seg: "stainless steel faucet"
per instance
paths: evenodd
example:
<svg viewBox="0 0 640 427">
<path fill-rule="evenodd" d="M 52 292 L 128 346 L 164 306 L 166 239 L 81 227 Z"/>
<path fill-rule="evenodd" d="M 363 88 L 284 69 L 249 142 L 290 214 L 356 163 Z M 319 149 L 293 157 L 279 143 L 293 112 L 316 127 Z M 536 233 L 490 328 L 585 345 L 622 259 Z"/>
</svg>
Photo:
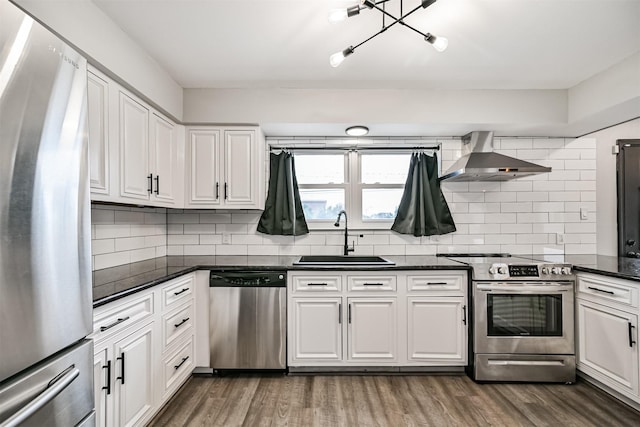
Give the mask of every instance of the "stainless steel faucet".
<svg viewBox="0 0 640 427">
<path fill-rule="evenodd" d="M 347 256 L 349 252 L 355 252 L 355 241 L 353 242 L 351 247 L 349 247 L 348 242 L 348 221 L 347 214 L 345 210 L 341 210 L 338 214 L 338 216 L 334 224 L 335 228 L 339 226 L 340 219 L 343 214 L 345 219 L 344 238 L 344 246 L 343 255 Z"/>
</svg>

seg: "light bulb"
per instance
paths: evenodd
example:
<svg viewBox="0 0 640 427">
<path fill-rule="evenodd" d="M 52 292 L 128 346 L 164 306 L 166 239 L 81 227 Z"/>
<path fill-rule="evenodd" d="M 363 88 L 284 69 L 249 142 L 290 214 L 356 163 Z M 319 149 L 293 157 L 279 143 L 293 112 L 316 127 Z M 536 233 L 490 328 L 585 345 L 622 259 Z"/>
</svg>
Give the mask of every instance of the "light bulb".
<svg viewBox="0 0 640 427">
<path fill-rule="evenodd" d="M 433 46 L 437 51 L 442 52 L 447 49 L 448 43 L 448 39 L 443 37 L 437 37 L 434 43 L 433 42 Z"/>
<path fill-rule="evenodd" d="M 330 56 L 330 64 L 333 68 L 337 67 L 344 61 L 345 57 L 342 51 L 340 52 L 334 53 L 334 54 Z"/>
<path fill-rule="evenodd" d="M 432 33 L 427 33 L 425 36 L 425 40 L 431 44 L 437 51 L 441 52 L 445 50 L 447 48 L 448 44 L 448 39 L 447 39 L 443 37 L 435 37 L 437 36 L 430 34 Z"/>
<path fill-rule="evenodd" d="M 336 23 L 340 22 L 344 20 L 348 17 L 348 13 L 347 9 L 332 9 L 329 14 L 328 19 L 330 23 Z"/>
<path fill-rule="evenodd" d="M 347 56 L 351 55 L 354 51 L 353 47 L 348 47 L 342 51 L 335 53 L 334 54 L 330 56 L 330 65 L 335 68 L 339 66 L 344 60 Z"/>
</svg>

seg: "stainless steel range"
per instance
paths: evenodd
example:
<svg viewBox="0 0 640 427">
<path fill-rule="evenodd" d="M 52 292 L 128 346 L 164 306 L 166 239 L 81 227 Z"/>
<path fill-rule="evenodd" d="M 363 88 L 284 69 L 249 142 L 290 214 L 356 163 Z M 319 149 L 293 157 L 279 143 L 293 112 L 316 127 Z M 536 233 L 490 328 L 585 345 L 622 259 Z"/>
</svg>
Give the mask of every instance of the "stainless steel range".
<svg viewBox="0 0 640 427">
<path fill-rule="evenodd" d="M 499 254 L 491 256 L 450 256 L 454 260 L 473 266 L 472 286 L 473 334 L 472 374 L 476 381 L 518 381 L 571 383 L 575 381 L 574 298 L 574 275 L 570 264 L 542 262 L 527 258 L 513 257 L 507 254 Z"/>
</svg>

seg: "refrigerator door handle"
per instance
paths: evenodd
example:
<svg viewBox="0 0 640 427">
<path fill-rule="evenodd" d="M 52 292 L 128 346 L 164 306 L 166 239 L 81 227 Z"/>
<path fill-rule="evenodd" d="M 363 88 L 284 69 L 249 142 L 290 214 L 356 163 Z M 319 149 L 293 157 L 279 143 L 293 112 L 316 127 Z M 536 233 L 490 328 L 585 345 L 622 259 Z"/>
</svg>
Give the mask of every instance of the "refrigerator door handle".
<svg viewBox="0 0 640 427">
<path fill-rule="evenodd" d="M 0 425 L 0 427 L 13 427 L 21 424 L 36 412 L 50 402 L 61 392 L 67 387 L 78 377 L 80 373 L 79 369 L 74 366 L 76 365 L 72 365 L 55 378 L 52 381 L 46 389 L 16 413 Z"/>
</svg>

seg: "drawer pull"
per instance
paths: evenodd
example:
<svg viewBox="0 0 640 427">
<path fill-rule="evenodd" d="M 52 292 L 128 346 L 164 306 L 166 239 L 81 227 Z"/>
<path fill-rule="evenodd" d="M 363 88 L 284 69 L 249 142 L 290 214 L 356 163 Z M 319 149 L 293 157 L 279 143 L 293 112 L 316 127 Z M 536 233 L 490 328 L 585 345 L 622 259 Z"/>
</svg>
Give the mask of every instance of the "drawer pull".
<svg viewBox="0 0 640 427">
<path fill-rule="evenodd" d="M 425 284 L 430 285 L 447 285 L 447 282 L 428 282 Z"/>
<path fill-rule="evenodd" d="M 188 291 L 190 288 L 186 287 L 188 288 L 184 288 L 177 292 L 174 292 L 174 296 L 175 294 L 176 296 Z"/>
<path fill-rule="evenodd" d="M 189 320 L 189 317 L 182 319 L 182 321 L 176 324 L 174 324 L 175 328 L 177 328 L 184 324 L 185 323 Z"/>
<path fill-rule="evenodd" d="M 130 317 L 131 316 L 127 316 L 123 318 L 119 318 L 114 322 L 108 325 L 100 327 L 100 331 L 103 332 L 129 319 Z"/>
<path fill-rule="evenodd" d="M 189 358 L 189 356 L 185 356 L 187 357 L 182 358 L 181 362 L 177 365 L 174 365 L 174 369 L 176 370 L 180 368 Z"/>
<path fill-rule="evenodd" d="M 589 287 L 587 288 L 598 292 L 605 293 L 609 294 L 614 295 L 614 292 L 612 291 L 605 290 L 594 287 Z"/>
<path fill-rule="evenodd" d="M 311 286 L 328 286 L 328 283 L 309 283 L 306 285 Z"/>
<path fill-rule="evenodd" d="M 363 283 L 363 286 L 384 286 L 384 283 Z"/>
</svg>

